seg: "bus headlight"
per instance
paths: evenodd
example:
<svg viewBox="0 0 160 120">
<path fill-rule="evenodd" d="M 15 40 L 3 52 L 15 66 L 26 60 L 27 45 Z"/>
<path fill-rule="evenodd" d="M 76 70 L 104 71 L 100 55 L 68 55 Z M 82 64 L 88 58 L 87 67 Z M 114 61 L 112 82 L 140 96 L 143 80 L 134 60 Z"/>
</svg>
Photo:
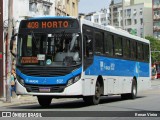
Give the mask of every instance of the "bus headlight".
<svg viewBox="0 0 160 120">
<path fill-rule="evenodd" d="M 24 86 L 25 82 L 24 81 L 21 77 L 17 76 L 17 79 L 19 83 L 23 86 Z"/>
<path fill-rule="evenodd" d="M 75 76 L 75 77 L 70 79 L 69 81 L 68 79 L 67 87 L 73 84 L 79 80 L 80 80 L 81 76 L 82 75 L 79 75 Z"/>
</svg>

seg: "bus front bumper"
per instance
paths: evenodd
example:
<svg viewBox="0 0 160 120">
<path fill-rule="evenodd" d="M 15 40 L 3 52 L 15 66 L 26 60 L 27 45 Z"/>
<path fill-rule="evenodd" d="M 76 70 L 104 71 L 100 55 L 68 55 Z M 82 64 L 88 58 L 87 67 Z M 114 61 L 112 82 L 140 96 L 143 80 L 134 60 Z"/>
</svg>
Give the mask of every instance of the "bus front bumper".
<svg viewBox="0 0 160 120">
<path fill-rule="evenodd" d="M 63 92 L 28 92 L 26 88 L 19 83 L 17 79 L 16 81 L 16 94 L 19 95 L 31 95 L 38 96 L 42 95 L 45 96 L 82 96 L 83 92 L 82 94 L 82 81 L 80 80 L 73 84 L 69 86 L 64 88 Z"/>
</svg>

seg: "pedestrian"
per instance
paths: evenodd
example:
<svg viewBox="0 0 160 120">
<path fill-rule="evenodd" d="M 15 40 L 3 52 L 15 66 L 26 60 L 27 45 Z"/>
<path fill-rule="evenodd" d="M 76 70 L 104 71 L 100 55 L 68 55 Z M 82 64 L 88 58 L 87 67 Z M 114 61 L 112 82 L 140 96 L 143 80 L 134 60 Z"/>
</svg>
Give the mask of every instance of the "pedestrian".
<svg viewBox="0 0 160 120">
<path fill-rule="evenodd" d="M 11 98 L 12 96 L 12 92 L 15 92 L 15 82 L 16 76 L 15 71 L 16 70 L 12 69 L 11 76 Z"/>
</svg>

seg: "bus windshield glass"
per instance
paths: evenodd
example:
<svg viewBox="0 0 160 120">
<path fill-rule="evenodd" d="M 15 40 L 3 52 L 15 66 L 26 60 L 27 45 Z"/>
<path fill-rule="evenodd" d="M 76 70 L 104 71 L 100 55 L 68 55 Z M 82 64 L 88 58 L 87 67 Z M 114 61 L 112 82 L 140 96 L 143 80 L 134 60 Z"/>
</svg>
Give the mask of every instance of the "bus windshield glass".
<svg viewBox="0 0 160 120">
<path fill-rule="evenodd" d="M 81 38 L 79 33 L 65 33 L 64 31 L 62 32 L 54 33 L 50 34 L 42 33 L 37 33 L 31 32 L 27 34 L 21 34 L 19 35 L 18 52 L 18 64 L 21 65 L 30 65 L 49 66 L 71 66 L 78 65 L 81 63 L 80 44 L 81 46 L 80 39 Z"/>
</svg>

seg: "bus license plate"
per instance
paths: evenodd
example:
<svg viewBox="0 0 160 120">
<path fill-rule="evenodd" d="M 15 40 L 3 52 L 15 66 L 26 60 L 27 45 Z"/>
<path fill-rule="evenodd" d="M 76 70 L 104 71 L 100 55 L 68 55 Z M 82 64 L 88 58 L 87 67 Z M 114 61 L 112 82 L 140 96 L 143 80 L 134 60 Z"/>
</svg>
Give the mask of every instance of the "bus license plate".
<svg viewBox="0 0 160 120">
<path fill-rule="evenodd" d="M 42 92 L 50 92 L 52 90 L 49 88 L 44 88 L 46 87 L 42 88 L 39 88 L 39 91 Z"/>
</svg>

